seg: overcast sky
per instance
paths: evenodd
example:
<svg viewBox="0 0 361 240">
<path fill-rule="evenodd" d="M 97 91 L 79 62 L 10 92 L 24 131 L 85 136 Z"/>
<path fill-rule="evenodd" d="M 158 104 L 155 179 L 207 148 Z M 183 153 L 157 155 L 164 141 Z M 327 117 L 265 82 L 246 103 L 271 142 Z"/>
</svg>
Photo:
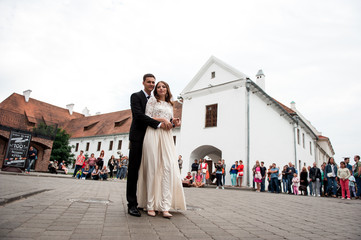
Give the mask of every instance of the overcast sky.
<svg viewBox="0 0 361 240">
<path fill-rule="evenodd" d="M 361 1 L 306 0 L 298 1 L 282 0 L 216 1 L 206 0 L 202 1 L 116 0 L 0 0 L 0 102 L 14 92 L 22 94 L 23 90 L 31 89 L 33 98 L 63 107 L 70 103 L 75 103 L 74 111 L 81 112 L 87 106 L 92 115 L 98 112 L 104 113 L 128 109 L 130 94 L 141 89 L 142 75 L 148 72 L 154 73 L 158 80 L 164 80 L 170 84 L 173 95 L 177 96 L 212 54 L 254 79 L 258 70 L 262 68 L 266 76 L 266 92 L 289 107 L 290 101 L 295 101 L 297 109 L 324 135 L 330 138 L 336 153 L 337 163 L 342 157 L 361 154 L 361 43 Z"/>
</svg>

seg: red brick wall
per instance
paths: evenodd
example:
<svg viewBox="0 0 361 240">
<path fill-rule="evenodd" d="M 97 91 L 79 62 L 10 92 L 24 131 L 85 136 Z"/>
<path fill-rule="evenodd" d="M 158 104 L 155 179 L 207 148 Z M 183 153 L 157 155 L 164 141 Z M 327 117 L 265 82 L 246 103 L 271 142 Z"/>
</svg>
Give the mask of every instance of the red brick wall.
<svg viewBox="0 0 361 240">
<path fill-rule="evenodd" d="M 10 135 L 10 132 L 4 130 L 0 130 L 0 168 L 2 167 L 4 160 L 7 148 L 8 139 Z"/>
<path fill-rule="evenodd" d="M 38 159 L 35 164 L 35 171 L 46 172 L 48 172 L 48 165 L 50 161 L 50 157 L 53 143 L 53 140 L 46 139 L 37 137 L 32 137 L 31 145 L 33 145 L 38 151 Z"/>
</svg>

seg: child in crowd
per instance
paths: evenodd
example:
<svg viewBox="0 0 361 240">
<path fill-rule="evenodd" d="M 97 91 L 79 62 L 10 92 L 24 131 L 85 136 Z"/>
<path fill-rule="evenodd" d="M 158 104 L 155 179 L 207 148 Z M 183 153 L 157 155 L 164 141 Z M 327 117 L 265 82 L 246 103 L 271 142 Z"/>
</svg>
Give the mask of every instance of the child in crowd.
<svg viewBox="0 0 361 240">
<path fill-rule="evenodd" d="M 193 178 L 191 174 L 191 172 L 188 172 L 186 177 L 183 179 L 182 184 L 183 182 L 183 187 L 191 187 L 193 182 Z"/>
<path fill-rule="evenodd" d="M 106 166 L 103 166 L 102 170 L 100 170 L 100 179 L 104 181 L 106 181 L 108 177 L 108 170 Z"/>
<path fill-rule="evenodd" d="M 99 180 L 100 170 L 99 171 L 99 167 L 97 164 L 91 174 L 93 180 Z"/>
<path fill-rule="evenodd" d="M 81 169 L 82 172 L 81 177 L 81 178 L 85 180 L 85 179 L 89 179 L 91 174 L 89 164 L 86 164 L 84 168 Z"/>
<path fill-rule="evenodd" d="M 342 199 L 345 199 L 345 189 L 347 193 L 347 199 L 350 200 L 349 180 L 349 178 L 351 175 L 349 169 L 345 167 L 345 162 L 341 162 L 340 165 L 340 169 L 338 169 L 337 174 L 337 176 L 340 180 L 341 189 L 342 195 Z"/>
<path fill-rule="evenodd" d="M 76 174 L 76 178 L 79 179 L 81 178 L 82 174 L 82 169 L 79 169 Z"/>
<path fill-rule="evenodd" d="M 204 186 L 203 179 L 203 175 L 201 174 L 201 170 L 198 170 L 197 175 L 196 173 L 195 179 L 193 183 L 194 186 L 197 187 L 202 187 Z"/>
<path fill-rule="evenodd" d="M 356 182 L 355 178 L 351 173 L 351 175 L 348 180 L 349 180 L 349 185 L 350 193 L 352 193 L 354 197 L 355 196 L 356 197 L 355 182 Z"/>
<path fill-rule="evenodd" d="M 296 172 L 295 174 L 294 172 L 294 177 L 292 179 L 293 187 L 293 191 L 294 195 L 298 195 L 298 189 L 300 180 L 299 179 Z"/>
</svg>

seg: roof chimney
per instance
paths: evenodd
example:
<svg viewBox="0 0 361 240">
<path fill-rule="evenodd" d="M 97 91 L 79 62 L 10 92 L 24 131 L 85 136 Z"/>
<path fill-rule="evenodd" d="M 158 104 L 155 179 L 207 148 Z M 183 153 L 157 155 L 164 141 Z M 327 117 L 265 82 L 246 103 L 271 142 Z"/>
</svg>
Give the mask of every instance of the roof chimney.
<svg viewBox="0 0 361 240">
<path fill-rule="evenodd" d="M 33 90 L 28 89 L 30 90 L 23 91 L 23 94 L 25 98 L 25 101 L 28 102 L 30 97 L 30 95 L 32 91 Z"/>
<path fill-rule="evenodd" d="M 70 115 L 72 115 L 73 111 L 74 104 L 72 103 L 67 105 L 66 106 L 69 111 Z"/>
<path fill-rule="evenodd" d="M 264 92 L 265 90 L 265 76 L 261 68 L 256 75 L 256 83 Z"/>
<path fill-rule="evenodd" d="M 86 117 L 90 116 L 89 109 L 86 107 L 85 107 L 82 112 L 85 117 Z"/>
<path fill-rule="evenodd" d="M 290 103 L 291 107 L 292 110 L 296 110 L 296 103 L 293 101 Z"/>
</svg>

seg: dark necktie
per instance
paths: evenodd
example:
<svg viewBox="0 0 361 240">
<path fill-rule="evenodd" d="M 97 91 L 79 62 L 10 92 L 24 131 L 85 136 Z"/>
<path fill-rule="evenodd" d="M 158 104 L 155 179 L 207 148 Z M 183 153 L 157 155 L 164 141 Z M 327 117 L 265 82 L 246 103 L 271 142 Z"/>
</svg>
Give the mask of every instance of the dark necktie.
<svg viewBox="0 0 361 240">
<path fill-rule="evenodd" d="M 147 98 L 148 101 L 150 97 L 150 96 L 149 94 L 146 98 Z"/>
</svg>

